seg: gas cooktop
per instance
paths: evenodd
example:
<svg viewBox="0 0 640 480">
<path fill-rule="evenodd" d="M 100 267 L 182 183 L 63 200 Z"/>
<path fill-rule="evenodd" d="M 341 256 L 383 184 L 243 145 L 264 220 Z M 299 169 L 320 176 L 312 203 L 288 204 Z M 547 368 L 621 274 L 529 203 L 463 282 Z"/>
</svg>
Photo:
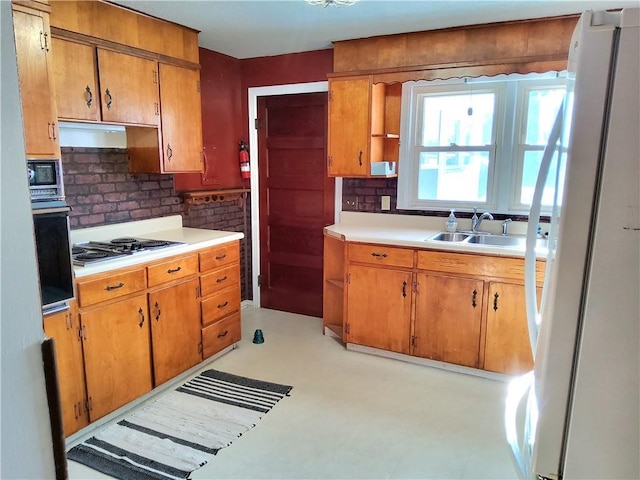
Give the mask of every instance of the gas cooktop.
<svg viewBox="0 0 640 480">
<path fill-rule="evenodd" d="M 181 242 L 176 242 L 143 238 L 125 237 L 104 241 L 91 241 L 74 244 L 72 248 L 72 259 L 74 265 L 83 266 L 97 262 L 101 262 L 149 251 L 166 248 L 174 246 L 185 245 Z"/>
</svg>

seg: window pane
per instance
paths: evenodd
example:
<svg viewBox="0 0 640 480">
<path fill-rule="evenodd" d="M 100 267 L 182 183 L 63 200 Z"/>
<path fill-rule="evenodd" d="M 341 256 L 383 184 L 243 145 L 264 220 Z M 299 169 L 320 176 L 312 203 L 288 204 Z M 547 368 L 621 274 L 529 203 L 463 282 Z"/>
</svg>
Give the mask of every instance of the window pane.
<svg viewBox="0 0 640 480">
<path fill-rule="evenodd" d="M 528 91 L 528 109 L 527 114 L 525 143 L 528 145 L 545 145 L 552 129 L 554 122 L 564 94 L 564 88 L 556 88 L 552 89 L 540 89 Z"/>
<path fill-rule="evenodd" d="M 520 199 L 523 204 L 530 205 L 532 201 L 536 182 L 543 154 L 543 151 L 526 151 L 524 157 L 522 185 Z M 558 169 L 558 156 L 556 151 L 551 163 L 548 176 L 545 184 L 542 196 L 542 204 L 548 206 L 552 206 L 557 174 L 560 176 L 558 185 L 559 185 L 558 199 L 562 199 L 562 189 L 564 184 L 565 164 L 565 156 L 564 154 L 560 165 Z"/>
<path fill-rule="evenodd" d="M 422 130 L 419 140 L 422 146 L 428 147 L 451 146 L 481 146 L 493 144 L 493 120 L 495 104 L 495 93 L 474 93 L 462 92 L 441 95 L 422 95 L 421 101 L 422 115 Z"/>
<path fill-rule="evenodd" d="M 419 160 L 418 185 L 418 200 L 436 200 L 486 202 L 489 159 L 489 152 L 467 152 L 421 152 Z"/>
</svg>

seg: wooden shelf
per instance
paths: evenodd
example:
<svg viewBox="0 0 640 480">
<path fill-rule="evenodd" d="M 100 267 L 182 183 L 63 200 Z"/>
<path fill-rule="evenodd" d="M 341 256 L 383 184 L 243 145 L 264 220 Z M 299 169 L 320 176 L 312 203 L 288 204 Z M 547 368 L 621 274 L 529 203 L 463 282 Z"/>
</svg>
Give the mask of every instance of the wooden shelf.
<svg viewBox="0 0 640 480">
<path fill-rule="evenodd" d="M 327 279 L 326 282 L 331 285 L 332 285 L 341 289 L 344 289 L 344 281 L 329 279 Z"/>
<path fill-rule="evenodd" d="M 236 201 L 239 207 L 243 207 L 250 189 L 229 189 L 225 190 L 213 190 L 203 191 L 181 192 L 179 194 L 183 197 L 185 213 L 188 215 L 191 206 L 217 202 L 218 203 L 226 201 Z"/>
</svg>

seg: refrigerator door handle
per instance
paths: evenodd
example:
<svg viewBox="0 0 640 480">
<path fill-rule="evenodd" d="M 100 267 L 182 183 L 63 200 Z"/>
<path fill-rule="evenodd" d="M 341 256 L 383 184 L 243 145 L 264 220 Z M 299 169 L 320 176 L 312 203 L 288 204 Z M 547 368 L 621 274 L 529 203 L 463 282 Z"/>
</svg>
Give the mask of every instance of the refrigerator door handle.
<svg viewBox="0 0 640 480">
<path fill-rule="evenodd" d="M 523 398 L 527 397 L 527 393 L 532 389 L 534 379 L 533 370 L 521 376 L 516 378 L 510 382 L 506 399 L 504 422 L 506 438 L 511 449 L 512 459 L 519 479 L 524 480 L 528 480 L 531 476 L 530 465 L 531 465 L 527 445 L 532 439 L 531 434 L 526 424 L 522 436 L 522 443 L 520 443 L 517 425 L 518 410 Z"/>
<path fill-rule="evenodd" d="M 539 327 L 539 318 L 536 290 L 536 254 L 535 249 L 542 204 L 542 196 L 552 160 L 561 136 L 564 117 L 564 106 L 565 100 L 563 100 L 558 111 L 548 142 L 544 150 L 533 196 L 527 229 L 525 257 L 525 301 L 529 335 L 532 353 L 535 360 L 535 356 Z"/>
</svg>

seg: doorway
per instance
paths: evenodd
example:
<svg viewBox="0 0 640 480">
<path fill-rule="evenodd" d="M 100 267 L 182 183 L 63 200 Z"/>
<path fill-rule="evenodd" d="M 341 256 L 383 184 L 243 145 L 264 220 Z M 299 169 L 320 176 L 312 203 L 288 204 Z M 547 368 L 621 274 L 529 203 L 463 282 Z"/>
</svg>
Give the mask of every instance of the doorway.
<svg viewBox="0 0 640 480">
<path fill-rule="evenodd" d="M 257 97 L 257 124 L 259 221 L 260 301 L 262 307 L 320 317 L 322 311 L 323 227 L 334 222 L 335 187 L 333 178 L 327 176 L 326 161 L 327 92 L 316 92 Z"/>
</svg>

